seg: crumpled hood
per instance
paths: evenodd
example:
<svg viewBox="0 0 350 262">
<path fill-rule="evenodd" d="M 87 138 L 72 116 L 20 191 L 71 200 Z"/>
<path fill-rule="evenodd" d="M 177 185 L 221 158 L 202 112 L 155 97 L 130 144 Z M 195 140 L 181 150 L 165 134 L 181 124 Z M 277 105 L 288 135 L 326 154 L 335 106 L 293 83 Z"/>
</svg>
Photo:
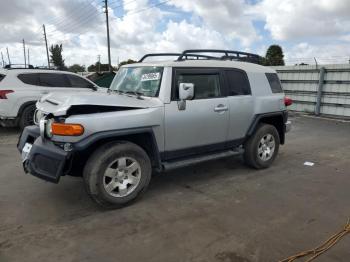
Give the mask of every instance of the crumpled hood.
<svg viewBox="0 0 350 262">
<path fill-rule="evenodd" d="M 136 96 L 96 91 L 98 92 L 68 92 L 64 94 L 60 93 L 51 93 L 42 97 L 37 103 L 36 105 L 39 110 L 46 113 L 50 113 L 56 116 L 66 115 L 68 110 L 72 107 L 82 105 L 87 106 L 106 107 L 115 107 L 117 111 L 119 107 L 120 108 L 144 108 L 157 107 L 162 106 L 162 102 L 157 98 L 142 97 L 144 98 L 138 100 Z"/>
</svg>

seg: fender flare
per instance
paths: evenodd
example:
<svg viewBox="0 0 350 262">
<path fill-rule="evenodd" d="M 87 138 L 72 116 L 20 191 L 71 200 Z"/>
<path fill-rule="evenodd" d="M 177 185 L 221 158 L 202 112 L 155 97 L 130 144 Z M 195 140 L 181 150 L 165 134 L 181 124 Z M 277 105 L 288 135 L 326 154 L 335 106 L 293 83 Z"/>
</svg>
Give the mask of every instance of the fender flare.
<svg viewBox="0 0 350 262">
<path fill-rule="evenodd" d="M 157 142 L 152 127 L 146 127 L 144 128 L 135 128 L 119 130 L 115 130 L 103 131 L 95 133 L 89 136 L 74 144 L 74 149 L 77 151 L 83 151 L 87 150 L 91 146 L 92 146 L 102 140 L 106 140 L 110 139 L 117 140 L 120 138 L 120 140 L 124 140 L 128 141 L 129 140 L 124 138 L 128 136 L 139 135 L 146 135 L 150 139 L 152 155 L 155 166 L 161 168 L 161 161 L 160 154 Z"/>
</svg>

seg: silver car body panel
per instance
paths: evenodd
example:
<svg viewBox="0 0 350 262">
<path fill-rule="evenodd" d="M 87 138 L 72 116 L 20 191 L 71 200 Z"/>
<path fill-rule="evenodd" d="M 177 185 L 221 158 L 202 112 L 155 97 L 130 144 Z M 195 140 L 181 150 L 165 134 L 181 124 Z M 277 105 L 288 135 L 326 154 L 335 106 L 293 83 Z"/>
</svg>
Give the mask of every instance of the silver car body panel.
<svg viewBox="0 0 350 262">
<path fill-rule="evenodd" d="M 71 93 L 66 95 L 60 94 L 50 94 L 42 98 L 37 104 L 37 108 L 46 113 L 50 113 L 56 116 L 65 116 L 72 106 L 86 105 L 123 107 L 128 110 L 120 110 L 98 113 L 71 115 L 65 118 L 65 123 L 74 123 L 83 125 L 85 130 L 82 136 L 52 136 L 52 140 L 58 142 L 68 142 L 75 143 L 98 132 L 109 131 L 117 131 L 145 127 L 152 128 L 157 144 L 159 152 L 179 150 L 189 148 L 221 143 L 227 141 L 240 139 L 244 138 L 256 115 L 265 113 L 278 112 L 286 109 L 283 102 L 284 93 L 273 94 L 267 79 L 264 73 L 275 73 L 273 69 L 249 63 L 228 61 L 194 60 L 187 60 L 179 62 L 172 61 L 147 63 L 139 63 L 127 65 L 124 67 L 155 66 L 163 66 L 164 69 L 158 97 L 153 98 L 147 97 L 140 99 L 133 95 L 123 95 L 115 93 L 81 93 L 77 94 Z M 252 95 L 237 96 L 194 100 L 186 100 L 186 110 L 179 110 L 177 101 L 171 101 L 172 74 L 173 68 L 185 67 L 196 68 L 200 67 L 221 68 L 237 68 L 246 71 L 251 87 Z M 222 105 L 228 109 L 218 112 L 214 109 Z"/>
</svg>

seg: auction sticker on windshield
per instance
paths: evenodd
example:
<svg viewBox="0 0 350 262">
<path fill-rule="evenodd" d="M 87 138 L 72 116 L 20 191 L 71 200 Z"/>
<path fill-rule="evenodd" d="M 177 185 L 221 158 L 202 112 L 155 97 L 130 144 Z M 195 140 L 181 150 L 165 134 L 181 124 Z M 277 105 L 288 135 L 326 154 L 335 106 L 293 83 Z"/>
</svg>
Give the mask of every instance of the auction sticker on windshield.
<svg viewBox="0 0 350 262">
<path fill-rule="evenodd" d="M 160 72 L 154 72 L 156 73 L 151 73 L 143 74 L 141 78 L 141 81 L 152 81 L 159 80 L 161 75 Z"/>
</svg>

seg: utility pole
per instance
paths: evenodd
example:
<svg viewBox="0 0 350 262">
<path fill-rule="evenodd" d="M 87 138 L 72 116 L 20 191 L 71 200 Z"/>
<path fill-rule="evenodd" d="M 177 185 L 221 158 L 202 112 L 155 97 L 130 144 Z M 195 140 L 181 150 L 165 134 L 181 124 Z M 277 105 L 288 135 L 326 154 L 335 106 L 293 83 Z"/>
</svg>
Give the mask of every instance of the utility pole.
<svg viewBox="0 0 350 262">
<path fill-rule="evenodd" d="M 26 60 L 26 54 L 25 45 L 25 41 L 23 38 L 23 47 L 24 57 L 24 61 L 25 69 L 27 67 Z"/>
<path fill-rule="evenodd" d="M 28 47 L 27 52 L 28 60 L 27 58 L 28 64 L 28 68 L 30 64 L 30 56 L 29 49 Z"/>
<path fill-rule="evenodd" d="M 109 27 L 108 10 L 108 0 L 104 0 L 105 6 L 106 21 L 107 33 L 107 37 L 108 53 L 108 60 L 109 70 L 111 73 L 112 69 L 111 64 L 110 47 L 110 42 L 109 31 Z"/>
<path fill-rule="evenodd" d="M 8 47 L 6 47 L 8 60 L 9 64 L 10 66 L 11 64 L 11 62 L 9 54 Z"/>
<path fill-rule="evenodd" d="M 2 65 L 3 68 L 5 65 L 5 64 L 2 51 L 1 51 Z"/>
<path fill-rule="evenodd" d="M 98 72 L 100 73 L 101 72 L 100 67 L 101 69 L 101 62 L 100 61 L 101 55 L 99 55 L 97 56 L 98 60 Z"/>
<path fill-rule="evenodd" d="M 50 69 L 49 54 L 48 49 L 47 38 L 46 33 L 45 26 L 43 23 L 43 29 L 45 41 L 46 48 L 47 58 L 48 68 Z"/>
</svg>

